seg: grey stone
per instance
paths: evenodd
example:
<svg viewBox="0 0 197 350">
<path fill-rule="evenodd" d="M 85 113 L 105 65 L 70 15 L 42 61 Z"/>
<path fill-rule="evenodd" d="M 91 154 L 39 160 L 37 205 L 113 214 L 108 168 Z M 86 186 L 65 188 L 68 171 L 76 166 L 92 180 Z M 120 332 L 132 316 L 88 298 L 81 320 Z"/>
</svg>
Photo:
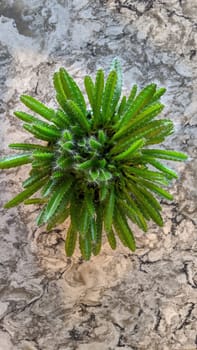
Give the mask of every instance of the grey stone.
<svg viewBox="0 0 197 350">
<path fill-rule="evenodd" d="M 12 153 L 7 147 L 10 142 L 30 139 L 21 128 L 21 122 L 12 116 L 14 110 L 23 108 L 19 100 L 20 93 L 29 93 L 51 106 L 56 105 L 52 84 L 52 74 L 59 66 L 65 66 L 82 87 L 84 74 L 95 74 L 95 70 L 101 66 L 107 71 L 112 58 L 120 56 L 125 74 L 124 87 L 125 94 L 135 82 L 141 87 L 152 81 L 168 88 L 163 100 L 166 105 L 163 115 L 172 119 L 175 125 L 175 134 L 164 143 L 164 148 L 176 148 L 189 154 L 189 162 L 173 164 L 173 169 L 180 174 L 179 180 L 175 181 L 170 190 L 174 197 L 173 203 L 163 202 L 164 229 L 151 224 L 148 232 L 145 236 L 134 227 L 138 249 L 134 255 L 119 244 L 116 251 L 111 251 L 106 240 L 100 255 L 82 263 L 78 249 L 72 259 L 66 259 L 64 252 L 64 241 L 67 223 L 49 233 L 35 227 L 36 208 L 22 206 L 10 210 L 0 209 L 0 237 L 1 241 L 0 268 L 0 350 L 81 350 L 92 349 L 112 350 L 120 348 L 138 350 L 195 350 L 197 342 L 197 291 L 196 190 L 196 123 L 197 57 L 196 8 L 195 1 L 176 0 L 170 1 L 150 0 L 144 1 L 118 0 L 72 0 L 0 0 L 0 143 L 1 155 Z M 0 173 L 0 207 L 21 189 L 21 183 L 27 173 L 27 167 L 20 170 L 15 169 Z"/>
</svg>

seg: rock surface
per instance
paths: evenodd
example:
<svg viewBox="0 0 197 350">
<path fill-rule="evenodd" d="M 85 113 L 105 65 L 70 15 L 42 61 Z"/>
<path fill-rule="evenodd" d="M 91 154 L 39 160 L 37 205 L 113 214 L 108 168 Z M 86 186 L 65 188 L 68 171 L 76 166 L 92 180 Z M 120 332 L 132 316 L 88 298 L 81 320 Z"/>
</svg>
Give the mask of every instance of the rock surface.
<svg viewBox="0 0 197 350">
<path fill-rule="evenodd" d="M 163 115 L 169 115 L 175 125 L 175 133 L 164 146 L 168 148 L 174 147 L 188 153 L 190 158 L 186 164 L 174 164 L 174 168 L 181 176 L 170 188 L 175 197 L 172 203 L 163 202 L 163 214 L 165 226 L 161 229 L 151 225 L 146 237 L 137 231 L 137 253 L 131 254 L 121 246 L 113 253 L 105 242 L 101 254 L 88 262 L 82 262 L 78 251 L 72 259 L 67 259 L 64 254 L 65 226 L 60 227 L 49 234 L 36 228 L 34 222 L 38 208 L 21 206 L 7 211 L 2 208 L 3 204 L 21 189 L 21 181 L 25 178 L 26 168 L 0 173 L 0 241 L 0 350 L 113 350 L 121 348 L 135 350 L 197 350 L 197 277 L 196 186 L 196 146 L 195 141 L 196 129 L 197 47 L 197 5 L 195 1 L 177 0 L 94 0 L 0 0 L 0 143 L 1 155 L 9 154 L 8 143 L 28 140 L 30 136 L 21 129 L 21 123 L 12 116 L 14 110 L 22 108 L 18 97 L 23 93 L 30 94 L 52 106 L 55 102 L 51 79 L 53 72 L 60 66 L 65 66 L 81 85 L 84 74 L 93 74 L 100 65 L 107 69 L 114 56 L 120 56 L 125 74 L 124 86 L 127 91 L 134 81 L 141 86 L 153 81 L 169 89 L 163 100 L 167 106 Z"/>
</svg>

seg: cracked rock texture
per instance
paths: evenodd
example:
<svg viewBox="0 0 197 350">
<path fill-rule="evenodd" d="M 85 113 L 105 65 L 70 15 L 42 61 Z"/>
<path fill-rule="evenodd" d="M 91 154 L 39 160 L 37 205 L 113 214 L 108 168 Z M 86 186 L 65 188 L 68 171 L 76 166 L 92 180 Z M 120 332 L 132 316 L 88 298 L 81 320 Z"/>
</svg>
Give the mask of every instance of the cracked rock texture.
<svg viewBox="0 0 197 350">
<path fill-rule="evenodd" d="M 103 66 L 106 71 L 114 55 L 120 57 L 125 75 L 124 86 L 127 91 L 134 82 L 142 86 L 153 81 L 168 89 L 163 101 L 167 106 L 163 114 L 173 119 L 176 133 L 165 142 L 164 148 L 175 148 L 189 153 L 188 163 L 172 165 L 181 177 L 172 185 L 173 203 L 163 202 L 164 228 L 158 228 L 152 224 L 147 235 L 136 231 L 138 248 L 135 254 L 131 254 L 121 246 L 113 253 L 105 242 L 101 254 L 88 262 L 82 262 L 78 250 L 72 259 L 67 259 L 64 254 L 65 225 L 49 233 L 43 229 L 37 229 L 34 223 L 38 208 L 32 206 L 15 208 L 8 211 L 1 208 L 3 204 L 21 189 L 21 182 L 26 176 L 28 167 L 0 173 L 0 241 L 0 350 L 113 350 L 121 348 L 136 350 L 197 350 L 197 272 L 196 191 L 196 135 L 197 45 L 197 2 L 193 0 L 49 0 L 0 0 L 0 143 L 1 155 L 9 154 L 8 144 L 14 141 L 28 141 L 30 136 L 22 130 L 20 121 L 13 118 L 13 111 L 22 108 L 18 97 L 23 93 L 31 94 L 54 107 L 55 102 L 51 79 L 53 72 L 63 64 L 81 85 L 84 74 L 93 74 L 98 67 Z"/>
</svg>

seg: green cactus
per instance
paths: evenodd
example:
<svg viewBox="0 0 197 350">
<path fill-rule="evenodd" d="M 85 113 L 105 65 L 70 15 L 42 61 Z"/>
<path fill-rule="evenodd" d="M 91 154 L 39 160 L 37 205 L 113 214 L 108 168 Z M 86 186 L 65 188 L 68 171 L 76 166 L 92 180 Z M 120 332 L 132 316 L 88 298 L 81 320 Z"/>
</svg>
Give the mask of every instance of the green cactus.
<svg viewBox="0 0 197 350">
<path fill-rule="evenodd" d="M 49 108 L 34 98 L 26 95 L 21 96 L 21 100 L 28 108 L 37 113 L 39 117 L 20 111 L 15 112 L 15 116 L 24 121 L 23 127 L 38 139 L 44 141 L 41 145 L 28 143 L 19 143 L 9 144 L 10 148 L 21 151 L 21 154 L 14 155 L 0 160 L 0 170 L 19 166 L 30 163 L 32 167 L 28 177 L 23 183 L 23 191 L 5 204 L 5 208 L 11 208 L 21 203 L 28 204 L 39 204 L 43 205 L 37 220 L 38 225 L 47 224 L 48 230 L 70 218 L 70 225 L 67 232 L 65 243 L 66 256 L 72 256 L 78 238 L 82 257 L 86 260 L 90 260 L 91 254 L 98 255 L 102 245 L 102 236 L 104 232 L 112 249 L 116 248 L 116 236 L 130 250 L 135 251 L 135 240 L 133 232 L 128 222 L 130 220 L 146 233 L 148 220 L 153 220 L 159 227 L 164 224 L 160 213 L 161 209 L 157 196 L 172 200 L 172 195 L 160 186 L 167 186 L 172 179 L 177 178 L 177 174 L 159 160 L 183 161 L 188 158 L 185 154 L 171 150 L 151 149 L 150 146 L 163 142 L 167 136 L 173 133 L 173 122 L 168 119 L 155 119 L 165 106 L 159 100 L 166 90 L 162 88 L 157 88 L 156 84 L 150 84 L 138 93 L 136 84 L 132 88 L 129 97 L 121 96 L 122 82 L 122 72 L 120 62 L 114 58 L 109 74 L 105 80 L 103 70 L 99 69 L 96 74 L 95 83 L 90 76 L 85 76 L 84 83 L 88 98 L 88 107 L 80 89 L 68 72 L 63 68 L 54 74 L 54 85 L 59 108 L 55 110 Z M 40 191 L 39 199 L 31 196 Z"/>
</svg>

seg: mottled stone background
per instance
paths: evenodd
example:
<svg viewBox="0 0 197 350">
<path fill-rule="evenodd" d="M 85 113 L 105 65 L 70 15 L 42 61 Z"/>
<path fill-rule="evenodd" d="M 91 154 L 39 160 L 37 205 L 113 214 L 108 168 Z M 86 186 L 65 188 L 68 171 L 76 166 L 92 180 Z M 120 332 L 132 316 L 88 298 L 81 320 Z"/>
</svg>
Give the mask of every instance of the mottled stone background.
<svg viewBox="0 0 197 350">
<path fill-rule="evenodd" d="M 13 110 L 22 109 L 19 99 L 21 93 L 30 94 L 53 106 L 55 102 L 51 79 L 53 72 L 63 64 L 82 85 L 82 77 L 87 73 L 93 74 L 98 67 L 103 66 L 106 71 L 112 58 L 119 55 L 125 75 L 125 90 L 129 89 L 134 82 L 142 86 L 153 81 L 169 89 L 163 100 L 167 105 L 163 114 L 173 119 L 176 133 L 166 141 L 165 148 L 175 148 L 189 153 L 188 163 L 172 165 L 180 174 L 179 180 L 173 183 L 171 191 L 174 195 L 174 202 L 163 201 L 164 228 L 157 228 L 153 223 L 147 236 L 136 231 L 138 251 L 133 255 L 121 246 L 113 253 L 105 242 L 101 255 L 88 262 L 81 261 L 79 252 L 71 259 L 67 259 L 64 254 L 65 226 L 60 227 L 49 234 L 36 228 L 34 222 L 38 208 L 21 206 L 8 211 L 1 208 L 3 204 L 21 189 L 21 182 L 25 177 L 28 167 L 0 173 L 0 320 L 0 350 L 113 350 L 121 348 L 136 350 L 197 350 L 197 233 L 195 229 L 195 218 L 196 191 L 195 172 L 197 167 L 195 143 L 197 74 L 197 0 L 27 0 L 0 0 L 0 143 L 1 154 L 8 155 L 10 151 L 7 146 L 11 141 L 28 141 L 29 135 L 22 130 L 20 121 L 13 118 Z"/>
</svg>

